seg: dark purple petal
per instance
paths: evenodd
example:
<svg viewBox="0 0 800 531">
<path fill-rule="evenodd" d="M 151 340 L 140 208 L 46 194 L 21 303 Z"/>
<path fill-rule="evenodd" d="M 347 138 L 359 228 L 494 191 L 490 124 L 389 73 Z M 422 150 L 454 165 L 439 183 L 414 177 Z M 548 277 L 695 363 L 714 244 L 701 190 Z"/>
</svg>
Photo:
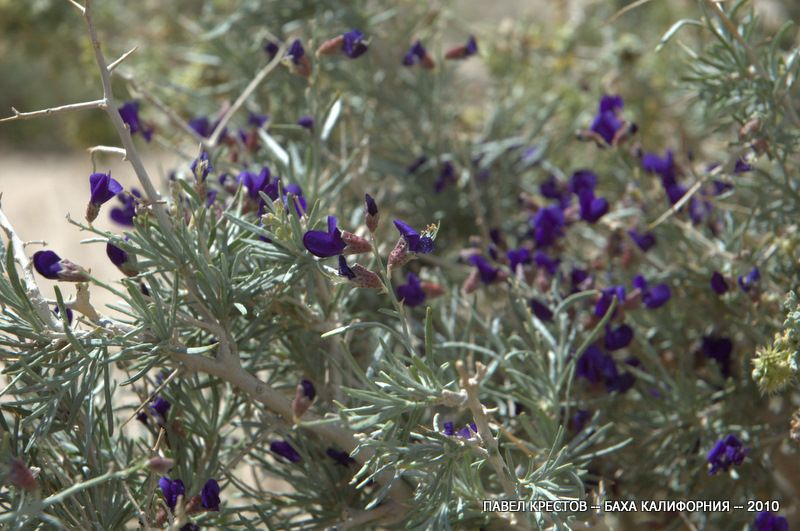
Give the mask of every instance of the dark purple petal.
<svg viewBox="0 0 800 531">
<path fill-rule="evenodd" d="M 711 466 L 709 471 L 709 475 L 715 475 L 719 470 L 728 471 L 732 466 L 741 464 L 749 451 L 735 436 L 731 434 L 716 442 L 712 449 L 708 452 L 706 460 Z"/>
<path fill-rule="evenodd" d="M 594 192 L 590 190 L 583 190 L 579 196 L 580 214 L 582 219 L 590 223 L 595 223 L 609 211 L 609 202 L 604 198 L 594 196 Z"/>
<path fill-rule="evenodd" d="M 667 303 L 671 297 L 671 290 L 667 284 L 658 284 L 647 289 L 643 294 L 643 302 L 646 307 L 650 309 L 656 309 Z"/>
<path fill-rule="evenodd" d="M 213 130 L 208 117 L 204 116 L 200 116 L 192 119 L 188 122 L 189 127 L 195 131 L 198 135 L 204 138 L 209 138 Z"/>
<path fill-rule="evenodd" d="M 200 494 L 202 507 L 210 511 L 219 511 L 220 501 L 219 495 L 221 490 L 218 482 L 214 479 L 210 477 L 203 486 Z"/>
<path fill-rule="evenodd" d="M 402 64 L 407 67 L 412 66 L 423 59 L 427 54 L 426 50 L 418 39 L 409 49 L 405 55 L 403 59 Z"/>
<path fill-rule="evenodd" d="M 565 223 L 563 211 L 559 205 L 552 205 L 538 210 L 531 219 L 531 224 L 533 228 L 533 235 L 538 247 L 547 247 L 553 245 L 559 237 L 563 235 Z"/>
<path fill-rule="evenodd" d="M 613 330 L 610 325 L 606 325 L 604 343 L 605 348 L 609 351 L 615 351 L 627 347 L 632 341 L 634 336 L 634 332 L 632 328 L 625 324 L 623 324 Z"/>
<path fill-rule="evenodd" d="M 299 117 L 297 123 L 298 125 L 309 130 L 313 130 L 315 122 L 313 117 L 306 115 Z"/>
<path fill-rule="evenodd" d="M 469 257 L 469 262 L 477 268 L 482 282 L 486 284 L 489 284 L 493 282 L 497 279 L 499 273 L 499 269 L 492 266 L 484 256 L 475 254 Z"/>
<path fill-rule="evenodd" d="M 403 302 L 406 306 L 413 307 L 417 306 L 423 303 L 426 297 L 425 293 L 421 286 L 419 278 L 410 271 L 407 276 L 407 283 L 397 287 L 396 291 L 398 299 Z"/>
<path fill-rule="evenodd" d="M 655 236 L 650 232 L 641 234 L 637 231 L 632 229 L 628 231 L 628 234 L 638 247 L 644 252 L 646 252 L 656 244 Z"/>
<path fill-rule="evenodd" d="M 73 320 L 74 315 L 72 310 L 69 308 L 65 308 L 65 311 L 68 325 L 71 325 Z M 55 316 L 60 320 L 60 311 L 58 307 L 59 306 L 55 306 L 52 311 Z"/>
<path fill-rule="evenodd" d="M 361 56 L 368 50 L 368 46 L 366 42 L 364 42 L 364 34 L 360 31 L 355 29 L 343 34 L 342 49 L 346 56 L 351 59 L 355 59 Z"/>
<path fill-rule="evenodd" d="M 250 112 L 248 116 L 248 124 L 257 128 L 262 128 L 266 123 L 269 119 L 269 114 L 261 114 Z"/>
<path fill-rule="evenodd" d="M 167 400 L 161 396 L 157 396 L 149 407 L 154 413 L 160 417 L 165 420 L 168 412 L 171 407 L 171 403 Z"/>
<path fill-rule="evenodd" d="M 523 264 L 530 263 L 531 259 L 530 252 L 528 248 L 520 247 L 522 248 L 512 249 L 507 251 L 506 255 L 509 261 L 509 266 L 512 271 L 516 271 L 518 265 Z"/>
<path fill-rule="evenodd" d="M 275 57 L 278 52 L 280 47 L 277 43 L 271 41 L 267 41 L 264 47 L 264 51 L 268 54 L 271 61 Z"/>
<path fill-rule="evenodd" d="M 312 382 L 306 379 L 302 379 L 300 383 L 303 391 L 304 396 L 311 401 L 315 398 L 316 394 L 315 388 Z"/>
<path fill-rule="evenodd" d="M 550 199 L 561 200 L 563 193 L 563 186 L 559 183 L 554 175 L 550 174 L 539 186 L 539 191 L 542 196 Z"/>
<path fill-rule="evenodd" d="M 474 36 L 470 36 L 466 44 L 465 51 L 465 57 L 468 57 L 477 54 L 478 48 L 476 40 Z"/>
<path fill-rule="evenodd" d="M 589 346 L 584 353 L 577 359 L 575 373 L 576 377 L 586 379 L 592 383 L 602 383 L 608 379 L 617 377 L 617 373 L 613 358 L 595 346 Z"/>
<path fill-rule="evenodd" d="M 290 46 L 286 54 L 291 58 L 293 65 L 299 65 L 302 59 L 305 54 L 305 50 L 300 40 L 301 39 L 295 39 Z"/>
<path fill-rule="evenodd" d="M 416 159 L 413 163 L 406 168 L 407 175 L 413 174 L 428 160 L 426 156 L 422 155 Z"/>
<path fill-rule="evenodd" d="M 711 288 L 714 292 L 720 295 L 725 294 L 728 290 L 728 286 L 726 281 L 722 274 L 716 271 L 714 271 L 711 276 L 710 282 Z"/>
<path fill-rule="evenodd" d="M 118 182 L 110 177 L 110 174 L 98 173 L 94 173 L 89 176 L 90 182 L 90 202 L 96 205 L 100 205 L 105 203 L 118 194 L 122 192 L 123 188 Z"/>
<path fill-rule="evenodd" d="M 530 301 L 530 305 L 533 312 L 536 317 L 542 321 L 551 321 L 553 318 L 553 313 L 547 305 L 540 300 L 533 297 Z"/>
<path fill-rule="evenodd" d="M 335 448 L 326 448 L 326 455 L 332 459 L 338 464 L 346 467 L 353 463 L 355 463 L 355 459 L 350 456 L 348 452 L 336 450 Z"/>
<path fill-rule="evenodd" d="M 570 179 L 569 186 L 569 191 L 579 196 L 583 191 L 587 190 L 594 192 L 598 179 L 595 173 L 589 170 L 579 170 L 574 172 Z"/>
<path fill-rule="evenodd" d="M 286 441 L 272 441 L 270 444 L 270 451 L 286 459 L 291 462 L 296 463 L 301 461 L 301 455 Z"/>
<path fill-rule="evenodd" d="M 367 213 L 371 216 L 374 216 L 378 214 L 378 209 L 377 205 L 375 201 L 369 194 L 365 194 L 365 200 Z"/>
<path fill-rule="evenodd" d="M 443 428 L 444 427 L 443 431 L 446 436 L 453 436 L 455 435 L 454 424 L 453 422 L 444 422 Z"/>
<path fill-rule="evenodd" d="M 134 218 L 136 215 L 136 206 L 137 198 L 141 198 L 141 195 L 139 191 L 135 189 L 131 189 L 131 194 L 121 194 L 117 195 L 117 199 L 122 203 L 122 207 L 115 207 L 111 209 L 110 214 L 111 219 L 117 223 L 124 226 L 134 226 Z"/>
<path fill-rule="evenodd" d="M 128 260 L 128 253 L 123 250 L 109 242 L 108 241 L 106 248 L 106 252 L 108 257 L 114 265 L 118 267 L 122 267 Z"/>
<path fill-rule="evenodd" d="M 603 317 L 608 311 L 615 297 L 618 299 L 617 305 L 622 304 L 625 300 L 625 288 L 621 285 L 615 285 L 601 291 L 601 296 L 596 303 L 594 313 L 598 317 Z"/>
<path fill-rule="evenodd" d="M 356 278 L 356 274 L 347 264 L 346 260 L 344 256 L 340 254 L 338 260 L 338 275 L 351 280 Z M 305 237 L 304 242 L 305 244 Z"/>
<path fill-rule="evenodd" d="M 731 357 L 733 349 L 733 343 L 728 337 L 708 336 L 703 336 L 701 346 L 701 351 L 707 358 L 715 360 L 720 365 L 720 370 L 724 377 L 728 377 L 731 372 Z"/>
<path fill-rule="evenodd" d="M 410 252 L 426 254 L 432 252 L 434 245 L 433 239 L 427 236 L 422 236 L 408 224 L 401 220 L 394 220 L 394 224 L 406 242 Z"/>
<path fill-rule="evenodd" d="M 54 252 L 49 250 L 37 251 L 33 256 L 33 263 L 37 272 L 44 277 L 53 280 L 57 280 L 59 277 L 59 273 L 62 269 L 61 258 Z"/>
<path fill-rule="evenodd" d="M 760 272 L 758 268 L 754 267 L 747 275 L 739 276 L 738 279 L 738 283 L 741 289 L 746 292 L 760 279 Z"/>
<path fill-rule="evenodd" d="M 783 516 L 775 515 L 769 512 L 764 511 L 758 513 L 754 521 L 754 527 L 753 531 L 789 531 L 789 527 L 787 519 Z"/>
<path fill-rule="evenodd" d="M 560 263 L 559 259 L 549 257 L 547 254 L 542 251 L 536 251 L 534 255 L 534 260 L 536 264 L 539 268 L 545 269 L 550 275 L 554 275 L 556 272 Z"/>
<path fill-rule="evenodd" d="M 159 482 L 159 486 L 166 504 L 172 512 L 174 511 L 179 497 L 185 495 L 185 487 L 183 483 L 180 479 L 172 480 L 168 477 L 165 476 L 160 478 Z"/>
<path fill-rule="evenodd" d="M 203 151 L 198 158 L 194 159 L 190 166 L 193 174 L 199 180 L 204 181 L 210 172 L 214 170 L 209 158 L 209 154 L 205 151 Z"/>
</svg>

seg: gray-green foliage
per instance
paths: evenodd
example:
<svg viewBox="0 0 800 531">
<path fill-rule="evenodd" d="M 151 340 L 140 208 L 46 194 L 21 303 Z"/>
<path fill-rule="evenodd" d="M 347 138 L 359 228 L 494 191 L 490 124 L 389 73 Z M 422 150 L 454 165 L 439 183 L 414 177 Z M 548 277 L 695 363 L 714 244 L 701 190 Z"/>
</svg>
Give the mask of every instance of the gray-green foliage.
<svg viewBox="0 0 800 531">
<path fill-rule="evenodd" d="M 596 512 L 501 515 L 481 512 L 482 499 L 777 499 L 792 502 L 770 470 L 785 457 L 779 449 L 795 390 L 779 395 L 771 412 L 751 377 L 751 357 L 784 320 L 778 298 L 797 285 L 797 198 L 797 30 L 789 23 L 770 37 L 743 1 L 723 8 L 723 18 L 704 1 L 686 11 L 653 2 L 606 24 L 614 5 L 591 5 L 583 17 L 509 21 L 497 29 L 466 22 L 457 5 L 430 6 L 419 2 L 354 2 L 336 5 L 296 0 L 276 2 L 203 2 L 174 28 L 165 9 L 151 11 L 171 38 L 153 45 L 114 41 L 113 27 L 124 24 L 127 10 L 97 20 L 109 59 L 135 44 L 142 46 L 114 77 L 118 100 L 126 89 L 142 103 L 142 117 L 156 126 L 156 141 L 187 156 L 162 187 L 165 204 L 140 204 L 134 227 L 116 235 L 73 221 L 89 238 L 87 252 L 101 252 L 106 240 L 137 257 L 139 274 L 126 279 L 91 279 L 89 291 L 109 289 L 120 299 L 112 311 L 91 307 L 85 292 L 61 283 L 55 306 L 75 309 L 76 321 L 44 322 L 10 246 L 0 252 L 0 346 L 6 382 L 2 395 L 2 463 L 10 473 L 15 457 L 39 471 L 37 489 L 0 489 L 1 522 L 20 528 L 112 529 L 143 522 L 153 527 L 191 522 L 221 528 L 317 528 L 356 523 L 426 529 L 517 526 L 540 528 L 603 520 Z M 458 251 L 468 247 L 487 248 L 494 228 L 521 246 L 534 208 L 545 203 L 538 186 L 551 174 L 561 180 L 583 166 L 594 169 L 613 208 L 600 224 L 574 223 L 558 248 L 559 274 L 513 275 L 469 294 L 459 288 L 469 271 Z M 231 136 L 246 125 L 246 111 L 271 114 L 252 151 L 234 139 L 208 148 L 215 171 L 201 184 L 188 168 L 198 144 L 135 86 L 169 104 L 179 117 L 216 116 L 223 102 L 233 102 L 268 59 L 261 49 L 267 39 L 301 37 L 309 55 L 318 44 L 354 27 L 372 38 L 369 52 L 357 60 L 312 57 L 314 72 L 309 80 L 280 67 L 255 91 L 229 125 Z M 303 235 L 335 214 L 343 231 L 363 226 L 363 193 L 375 195 L 382 215 L 372 254 L 347 257 L 380 275 L 387 290 L 357 289 L 337 275 L 333 260 L 319 261 L 304 248 Z M 684 213 L 671 212 L 655 177 L 641 170 L 640 151 L 660 152 L 673 147 L 683 178 L 706 184 L 719 178 L 736 186 L 713 200 L 712 222 L 693 224 Z M 615 393 L 575 376 L 577 359 L 623 317 L 636 333 L 634 345 L 616 357 L 616 365 L 636 378 L 632 389 Z M 189 499 L 212 477 L 222 484 L 220 512 L 168 513 L 147 460 L 157 454 L 176 460 L 169 477 L 183 479 Z M 602 93 L 623 93 L 626 117 L 639 123 L 639 133 L 624 146 L 603 149 L 574 139 L 576 129 L 586 129 Z M 615 301 L 604 315 L 593 315 L 599 291 L 617 283 L 629 285 L 636 274 L 671 285 L 673 299 L 657 311 Z M 398 217 L 418 228 L 438 222 L 436 251 L 387 274 L 387 257 L 399 237 L 391 222 Z M 469 437 L 444 434 L 445 421 L 458 430 L 474 420 L 457 363 L 473 374 L 486 368 L 477 393 L 500 449 L 468 430 Z M 727 474 L 706 476 L 706 454 L 717 440 L 733 432 L 750 448 L 747 461 Z M 416 309 L 401 304 L 394 292 L 410 270 L 445 291 Z M 266 166 L 283 178 L 277 195 L 250 196 L 234 177 Z M 735 346 L 729 372 L 699 353 L 704 336 L 730 335 Z M 314 382 L 319 396 L 308 414 L 295 422 L 287 405 L 302 377 Z M 421 38 L 439 63 L 433 71 L 399 66 L 410 40 Z M 481 53 L 458 67 L 442 60 L 446 48 L 476 32 Z M 748 513 L 687 515 L 699 529 L 750 522 Z M 624 231 L 651 225 L 660 243 L 645 255 L 631 246 Z M 308 207 L 302 218 L 280 192 L 289 183 L 301 185 Z M 438 195 L 432 185 L 446 160 L 456 166 L 456 181 Z M 763 279 L 750 293 L 739 290 L 735 279 L 757 264 Z M 577 289 L 569 279 L 572 266 L 592 270 L 594 289 Z M 269 451 L 273 440 L 287 440 L 302 457 L 296 464 Z M 730 293 L 718 298 L 708 287 L 709 275 L 718 269 L 729 279 Z M 352 443 L 357 463 L 343 465 L 325 455 Z M 155 394 L 171 402 L 163 423 L 148 407 Z M 531 298 L 546 302 L 553 319 L 542 320 L 531 311 Z M 734 173 L 735 162 L 745 156 L 756 168 L 750 173 Z M 302 114 L 316 118 L 313 132 L 295 124 Z M 412 174 L 405 168 L 423 153 L 429 160 Z M 676 515 L 661 514 L 664 525 L 683 525 Z M 160 207 L 170 214 L 167 226 L 153 214 Z M 141 404 L 149 421 L 130 420 Z M 663 25 L 663 39 L 641 29 Z M 205 191 L 219 194 L 209 207 Z"/>
</svg>

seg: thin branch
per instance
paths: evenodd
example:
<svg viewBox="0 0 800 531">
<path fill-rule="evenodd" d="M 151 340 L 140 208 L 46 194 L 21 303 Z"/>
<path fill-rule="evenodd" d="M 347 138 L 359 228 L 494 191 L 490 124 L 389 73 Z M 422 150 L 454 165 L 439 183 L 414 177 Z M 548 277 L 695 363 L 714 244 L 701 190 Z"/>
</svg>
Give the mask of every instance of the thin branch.
<svg viewBox="0 0 800 531">
<path fill-rule="evenodd" d="M 224 129 L 232 117 L 244 103 L 251 94 L 266 77 L 281 61 L 284 55 L 286 48 L 285 42 L 275 55 L 273 59 L 259 71 L 236 100 L 232 106 L 228 108 L 221 118 L 207 143 L 212 146 L 216 145 Z"/>
<path fill-rule="evenodd" d="M 182 363 L 190 370 L 203 372 L 221 379 L 250 395 L 254 399 L 263 404 L 274 413 L 282 417 L 284 421 L 291 423 L 293 416 L 291 401 L 285 396 L 240 367 L 233 366 L 205 356 L 193 355 L 172 351 L 169 356 Z M 318 422 L 322 419 L 308 411 L 303 417 L 304 422 L 299 425 L 314 432 L 322 439 L 330 441 L 350 453 L 358 446 L 358 442 L 350 431 L 338 425 Z M 391 470 L 384 470 L 376 476 L 377 482 L 384 485 L 391 484 L 389 495 L 399 504 L 411 499 L 412 493 L 408 485 Z M 374 455 L 374 450 L 370 448 L 363 448 L 353 457 L 362 465 L 368 462 Z"/>
<path fill-rule="evenodd" d="M 700 188 L 703 184 L 703 180 L 699 180 L 692 185 L 692 186 L 683 196 L 658 218 L 647 226 L 648 231 L 652 230 L 668 219 L 682 208 Z"/>
<path fill-rule="evenodd" d="M 456 363 L 456 368 L 460 376 L 462 389 L 467 393 L 467 405 L 472 413 L 474 421 L 478 429 L 478 433 L 489 454 L 488 460 L 494 469 L 508 499 L 517 499 L 517 489 L 515 485 L 515 478 L 500 454 L 498 441 L 492 433 L 489 424 L 489 420 L 483 405 L 479 401 L 479 389 L 481 380 L 485 377 L 487 369 L 480 361 L 475 363 L 476 373 L 474 377 L 470 377 L 464 362 L 459 359 Z"/>
<path fill-rule="evenodd" d="M 61 330 L 61 324 L 59 320 L 50 309 L 46 300 L 42 295 L 35 278 L 33 267 L 25 252 L 25 248 L 24 244 L 15 231 L 10 222 L 2 210 L 2 206 L 0 202 L 0 226 L 7 236 L 13 252 L 14 259 L 22 270 L 22 279 L 25 285 L 25 291 L 28 298 L 42 322 L 54 330 Z M 0 200 L 3 198 L 0 193 Z"/>
<path fill-rule="evenodd" d="M 136 46 L 123 54 L 115 61 L 108 65 L 107 70 L 110 72 L 112 72 L 123 62 L 139 48 Z"/>
<path fill-rule="evenodd" d="M 207 141 L 193 129 L 173 110 L 156 96 L 141 86 L 136 79 L 129 75 L 118 72 L 114 73 L 120 76 L 130 85 L 134 92 L 140 94 L 148 101 L 162 112 L 172 124 L 192 138 L 196 143 L 200 144 Z"/>
<path fill-rule="evenodd" d="M 163 230 L 170 236 L 174 237 L 172 224 L 168 215 L 160 201 L 160 196 L 153 184 L 136 149 L 128 129 L 122 119 L 114 99 L 109 70 L 98 39 L 96 30 L 92 19 L 91 6 L 91 0 L 86 0 L 83 13 L 94 52 L 95 60 L 100 72 L 106 111 L 120 138 L 128 158 L 147 197 L 151 203 L 157 219 Z"/>
<path fill-rule="evenodd" d="M 85 11 L 84 7 L 75 0 L 66 0 L 70 3 L 75 7 L 83 14 Z"/>
<path fill-rule="evenodd" d="M 13 116 L 0 119 L 0 123 L 30 119 L 57 114 L 64 112 L 92 109 L 105 109 L 107 100 L 103 99 L 65 105 L 29 112 L 21 112 L 12 107 Z"/>
</svg>

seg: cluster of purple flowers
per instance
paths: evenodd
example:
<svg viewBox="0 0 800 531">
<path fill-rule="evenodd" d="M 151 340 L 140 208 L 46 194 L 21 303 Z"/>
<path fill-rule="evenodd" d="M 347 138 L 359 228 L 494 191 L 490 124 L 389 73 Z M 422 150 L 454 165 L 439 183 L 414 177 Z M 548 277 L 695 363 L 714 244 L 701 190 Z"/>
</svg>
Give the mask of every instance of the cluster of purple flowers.
<svg viewBox="0 0 800 531">
<path fill-rule="evenodd" d="M 159 479 L 159 486 L 165 503 L 171 512 L 175 512 L 176 507 L 179 499 L 185 496 L 186 489 L 182 479 L 172 479 L 167 476 L 164 476 Z M 202 508 L 208 511 L 219 511 L 221 501 L 219 496 L 221 489 L 216 479 L 210 478 L 204 484 L 200 492 L 200 504 Z"/>
<path fill-rule="evenodd" d="M 749 451 L 737 437 L 732 434 L 730 434 L 716 442 L 712 449 L 708 452 L 706 460 L 710 466 L 709 471 L 709 475 L 714 475 L 720 471 L 726 471 L 735 465 L 738 466 L 743 462 Z"/>
</svg>

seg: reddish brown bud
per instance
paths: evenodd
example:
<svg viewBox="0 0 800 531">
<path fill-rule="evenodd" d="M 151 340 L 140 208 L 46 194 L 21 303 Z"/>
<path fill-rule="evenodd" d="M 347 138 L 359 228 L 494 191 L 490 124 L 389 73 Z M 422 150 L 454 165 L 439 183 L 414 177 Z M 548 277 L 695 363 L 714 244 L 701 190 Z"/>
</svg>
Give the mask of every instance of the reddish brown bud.
<svg viewBox="0 0 800 531">
<path fill-rule="evenodd" d="M 422 289 L 428 298 L 432 298 L 437 297 L 443 295 L 445 291 L 444 287 L 437 283 L 424 281 L 420 283 Z"/>
<path fill-rule="evenodd" d="M 22 459 L 18 458 L 12 458 L 10 465 L 10 469 L 7 477 L 7 481 L 18 488 L 29 492 L 35 490 L 38 486 L 38 482 L 31 471 Z"/>
<path fill-rule="evenodd" d="M 476 269 L 471 271 L 470 275 L 467 278 L 462 285 L 462 291 L 464 294 L 468 294 L 472 293 L 477 290 L 480 282 L 480 276 L 479 271 Z"/>
<path fill-rule="evenodd" d="M 195 495 L 188 501 L 185 507 L 185 514 L 194 514 L 200 512 L 201 508 L 202 501 L 199 495 Z"/>
<path fill-rule="evenodd" d="M 300 59 L 298 64 L 292 64 L 292 68 L 293 72 L 307 79 L 310 77 L 312 70 L 312 65 L 310 60 L 307 55 L 303 55 Z"/>
<path fill-rule="evenodd" d="M 390 252 L 388 260 L 388 270 L 390 271 L 397 267 L 401 267 L 407 263 L 413 258 L 413 254 L 408 252 L 408 248 L 407 243 L 404 238 L 401 237 L 392 251 Z"/>
<path fill-rule="evenodd" d="M 367 253 L 372 251 L 372 245 L 368 240 L 353 233 L 345 231 L 341 231 L 342 240 L 347 244 L 342 254 L 347 255 Z"/>
<path fill-rule="evenodd" d="M 425 53 L 425 54 L 421 60 L 421 65 L 424 69 L 431 70 L 435 68 L 435 63 L 428 53 Z"/>
<path fill-rule="evenodd" d="M 358 264 L 356 264 L 351 267 L 356 276 L 351 281 L 356 287 L 371 289 L 381 289 L 384 287 L 380 278 L 377 274 Z"/>
<path fill-rule="evenodd" d="M 94 221 L 97 217 L 99 213 L 100 207 L 101 205 L 94 203 L 90 202 L 87 206 L 87 211 L 86 209 L 85 217 L 86 221 L 90 223 Z"/>
<path fill-rule="evenodd" d="M 317 56 L 324 55 L 332 55 L 336 53 L 341 49 L 344 38 L 343 34 L 333 38 L 326 41 L 318 48 L 316 52 Z"/>
<path fill-rule="evenodd" d="M 175 461 L 172 459 L 159 456 L 150 459 L 147 465 L 150 470 L 159 474 L 165 474 L 175 465 Z"/>
<path fill-rule="evenodd" d="M 462 59 L 467 57 L 467 45 L 460 45 L 449 49 L 445 54 L 445 59 L 449 60 L 458 59 Z"/>
</svg>

